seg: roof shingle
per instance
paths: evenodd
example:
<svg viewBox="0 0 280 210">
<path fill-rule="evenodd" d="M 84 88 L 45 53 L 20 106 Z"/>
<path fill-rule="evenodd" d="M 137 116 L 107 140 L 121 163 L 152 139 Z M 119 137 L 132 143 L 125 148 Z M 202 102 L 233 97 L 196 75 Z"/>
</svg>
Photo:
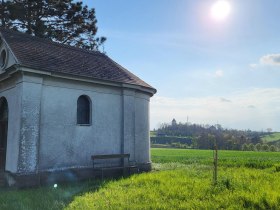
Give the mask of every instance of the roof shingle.
<svg viewBox="0 0 280 210">
<path fill-rule="evenodd" d="M 127 70 L 115 62 L 104 54 L 97 51 L 90 51 L 66 45 L 53 42 L 49 40 L 36 37 L 30 35 L 1 28 L 0 31 L 3 38 L 4 38 L 16 57 L 20 65 L 34 69 L 57 73 L 61 73 L 101 80 L 110 81 L 128 84 L 137 85 L 155 90 L 154 88 Z"/>
</svg>

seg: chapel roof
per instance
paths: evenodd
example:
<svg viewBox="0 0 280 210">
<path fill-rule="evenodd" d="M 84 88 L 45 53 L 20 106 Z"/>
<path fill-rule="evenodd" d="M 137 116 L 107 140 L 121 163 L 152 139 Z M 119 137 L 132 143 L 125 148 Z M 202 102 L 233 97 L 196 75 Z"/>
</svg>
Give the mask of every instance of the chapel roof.
<svg viewBox="0 0 280 210">
<path fill-rule="evenodd" d="M 114 61 L 103 53 L 96 51 L 91 51 L 67 45 L 54 42 L 48 39 L 40 38 L 32 36 L 31 35 L 6 29 L 0 28 L 0 32 L 3 38 L 6 42 L 15 56 L 18 62 L 21 66 L 53 73 L 60 73 L 75 76 L 79 76 L 88 78 L 121 83 L 135 85 L 151 89 L 152 89 L 155 94 L 156 90 L 148 84 Z"/>
</svg>

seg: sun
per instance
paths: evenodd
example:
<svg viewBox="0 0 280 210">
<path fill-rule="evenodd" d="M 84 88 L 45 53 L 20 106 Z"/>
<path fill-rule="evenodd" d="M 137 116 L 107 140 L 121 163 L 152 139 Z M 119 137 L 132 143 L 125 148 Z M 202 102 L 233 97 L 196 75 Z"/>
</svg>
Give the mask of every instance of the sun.
<svg viewBox="0 0 280 210">
<path fill-rule="evenodd" d="M 212 18 L 213 18 L 218 21 L 221 21 L 226 19 L 230 13 L 231 9 L 231 6 L 228 1 L 224 0 L 220 0 L 216 1 L 212 6 L 211 9 L 211 14 Z"/>
</svg>

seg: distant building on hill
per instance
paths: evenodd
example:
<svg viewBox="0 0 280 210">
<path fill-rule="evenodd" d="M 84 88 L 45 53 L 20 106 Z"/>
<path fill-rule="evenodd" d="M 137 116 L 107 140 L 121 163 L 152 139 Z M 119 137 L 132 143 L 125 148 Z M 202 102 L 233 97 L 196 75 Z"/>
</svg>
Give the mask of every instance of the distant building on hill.
<svg viewBox="0 0 280 210">
<path fill-rule="evenodd" d="M 172 121 L 172 126 L 176 126 L 177 124 L 176 120 L 174 118 Z"/>
</svg>

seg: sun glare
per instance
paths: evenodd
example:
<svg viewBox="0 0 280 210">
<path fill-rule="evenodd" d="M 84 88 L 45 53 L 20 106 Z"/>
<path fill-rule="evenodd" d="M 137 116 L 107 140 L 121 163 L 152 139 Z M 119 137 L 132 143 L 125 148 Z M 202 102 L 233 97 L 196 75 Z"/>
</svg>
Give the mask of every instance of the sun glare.
<svg viewBox="0 0 280 210">
<path fill-rule="evenodd" d="M 231 7 L 228 1 L 224 0 L 219 0 L 217 1 L 212 5 L 211 10 L 211 16 L 216 20 L 221 21 L 225 19 L 226 19 L 229 14 L 231 10 Z"/>
</svg>

